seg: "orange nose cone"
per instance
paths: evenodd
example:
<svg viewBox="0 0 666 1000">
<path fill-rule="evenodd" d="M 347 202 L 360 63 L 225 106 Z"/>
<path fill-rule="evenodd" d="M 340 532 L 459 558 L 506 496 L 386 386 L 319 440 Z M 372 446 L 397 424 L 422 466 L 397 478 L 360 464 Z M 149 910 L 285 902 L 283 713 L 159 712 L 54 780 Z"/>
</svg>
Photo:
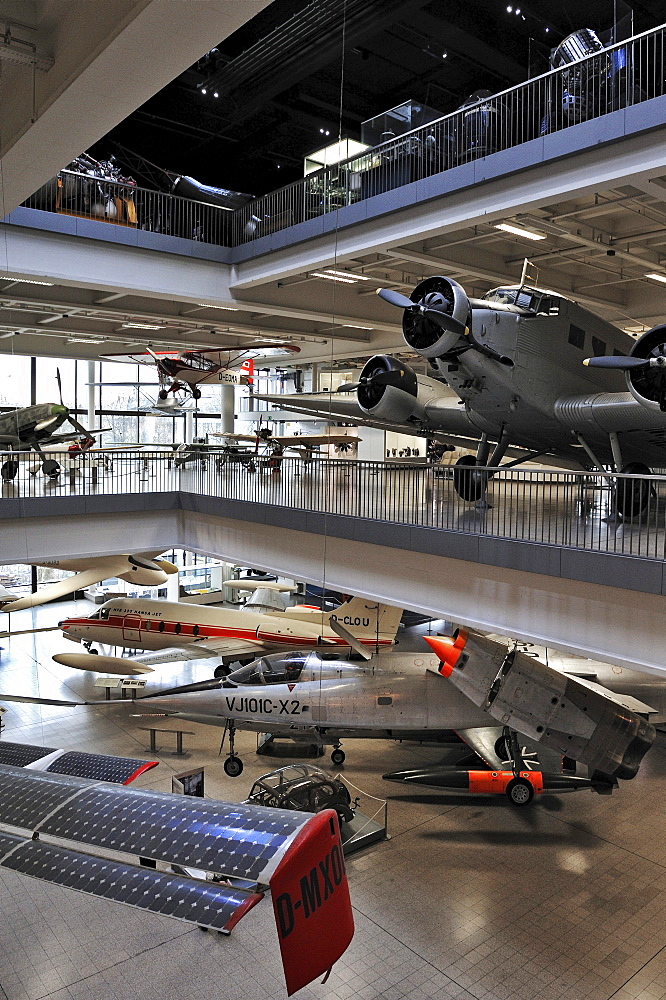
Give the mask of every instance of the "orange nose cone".
<svg viewBox="0 0 666 1000">
<path fill-rule="evenodd" d="M 455 639 L 448 637 L 424 637 L 426 641 L 440 659 L 439 671 L 443 676 L 448 677 L 458 662 L 461 653 L 467 641 L 467 633 L 461 629 Z"/>
</svg>

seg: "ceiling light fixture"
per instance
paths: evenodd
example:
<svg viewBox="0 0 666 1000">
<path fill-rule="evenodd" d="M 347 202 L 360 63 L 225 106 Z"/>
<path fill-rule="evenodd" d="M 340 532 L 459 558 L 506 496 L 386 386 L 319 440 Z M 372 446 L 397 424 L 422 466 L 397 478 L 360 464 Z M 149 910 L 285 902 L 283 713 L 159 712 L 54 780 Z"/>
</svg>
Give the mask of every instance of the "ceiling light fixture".
<svg viewBox="0 0 666 1000">
<path fill-rule="evenodd" d="M 0 274 L 0 280 L 7 280 L 19 283 L 24 283 L 44 286 L 53 287 L 54 283 L 52 282 L 30 279 L 20 278 L 12 275 Z"/>
<path fill-rule="evenodd" d="M 370 278 L 364 275 L 351 272 L 345 272 L 327 268 L 323 270 L 328 274 L 335 275 L 356 280 L 363 281 L 371 280 Z"/>
<path fill-rule="evenodd" d="M 227 311 L 239 311 L 239 309 L 235 307 L 229 307 L 204 303 L 197 303 L 198 306 L 205 308 L 215 309 Z"/>
<path fill-rule="evenodd" d="M 202 88 L 201 90 L 201 94 L 204 95 L 208 94 L 207 93 L 207 89 L 206 88 Z"/>
<path fill-rule="evenodd" d="M 666 283 L 666 274 L 661 274 L 654 272 L 656 273 L 645 273 L 645 277 L 659 282 Z"/>
<path fill-rule="evenodd" d="M 157 330 L 163 330 L 166 328 L 162 325 L 139 322 L 126 322 L 121 325 L 121 329 L 134 329 Z"/>
<path fill-rule="evenodd" d="M 66 343 L 78 343 L 93 344 L 98 345 L 103 343 L 106 341 L 103 339 L 81 338 L 77 337 L 70 337 L 65 340 Z"/>
<path fill-rule="evenodd" d="M 503 223 L 494 225 L 495 229 L 500 230 L 519 236 L 535 241 L 538 241 L 546 239 L 545 235 L 538 233 L 510 224 Z"/>
<path fill-rule="evenodd" d="M 353 284 L 356 283 L 354 278 L 347 277 L 343 277 L 321 272 L 311 272 L 311 276 L 343 283 Z"/>
<path fill-rule="evenodd" d="M 374 327 L 347 323 L 342 325 L 346 328 L 349 328 L 363 330 L 370 330 L 374 329 Z"/>
</svg>

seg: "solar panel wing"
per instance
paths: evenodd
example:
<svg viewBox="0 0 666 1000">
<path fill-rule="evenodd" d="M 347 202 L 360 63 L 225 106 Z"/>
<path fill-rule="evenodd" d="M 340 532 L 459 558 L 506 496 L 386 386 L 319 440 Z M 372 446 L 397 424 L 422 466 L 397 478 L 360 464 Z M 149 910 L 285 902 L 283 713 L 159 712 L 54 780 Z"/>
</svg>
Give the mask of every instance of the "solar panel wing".
<svg viewBox="0 0 666 1000">
<path fill-rule="evenodd" d="M 50 813 L 78 792 L 83 784 L 80 779 L 26 770 L 9 765 L 0 765 L 0 823 L 5 826 L 33 829 Z"/>
<path fill-rule="evenodd" d="M 148 761 L 141 759 L 69 751 L 64 753 L 44 770 L 54 773 L 88 778 L 121 784 L 128 784 L 145 771 L 157 766 L 158 761 Z"/>
<path fill-rule="evenodd" d="M 0 740 L 0 764 L 5 764 L 22 767 L 32 763 L 51 753 L 55 752 L 56 748 L 52 748 L 34 745 L 14 743 Z"/>
<path fill-rule="evenodd" d="M 308 816 L 285 810 L 268 810 L 255 806 L 178 797 L 165 793 L 96 785 L 82 790 L 75 800 L 61 802 L 40 827 L 40 832 L 47 835 L 90 845 L 106 851 L 113 850 L 253 881 L 267 881 L 287 846 L 306 822 Z"/>
<path fill-rule="evenodd" d="M 76 852 L 38 841 L 24 841 L 13 853 L 0 859 L 0 866 L 45 881 L 168 916 L 176 917 L 203 926 L 229 932 L 237 919 L 263 897 L 261 893 L 252 893 L 211 882 L 198 882 L 176 874 L 166 874 Z M 0 852 L 6 839 L 20 843 L 20 839 L 0 835 Z"/>
</svg>

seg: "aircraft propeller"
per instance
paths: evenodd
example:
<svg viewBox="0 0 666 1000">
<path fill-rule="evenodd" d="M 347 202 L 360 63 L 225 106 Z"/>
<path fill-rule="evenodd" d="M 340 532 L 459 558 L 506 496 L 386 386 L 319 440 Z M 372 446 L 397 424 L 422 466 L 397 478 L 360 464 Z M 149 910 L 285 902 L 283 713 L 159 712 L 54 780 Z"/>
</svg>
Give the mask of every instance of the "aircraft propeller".
<svg viewBox="0 0 666 1000">
<path fill-rule="evenodd" d="M 609 369 L 615 369 L 624 371 L 637 368 L 648 367 L 666 367 L 666 356 L 659 355 L 654 357 L 646 358 L 618 356 L 599 356 L 586 359 L 582 362 L 585 366 Z"/>
<path fill-rule="evenodd" d="M 442 296 L 435 292 L 429 292 L 419 301 L 415 302 L 403 294 L 391 289 L 380 288 L 376 291 L 380 298 L 397 307 L 417 313 L 430 320 L 448 332 L 455 332 L 462 336 L 465 332 L 465 325 L 448 312 L 448 303 L 442 301 Z"/>
<path fill-rule="evenodd" d="M 363 386 L 375 385 L 400 387 L 404 374 L 404 370 L 392 370 L 388 371 L 379 371 L 365 378 L 361 378 L 358 382 L 344 383 L 335 390 L 340 393 L 354 391 Z"/>
<path fill-rule="evenodd" d="M 61 375 L 58 367 L 56 370 L 56 377 L 59 393 L 60 404 L 64 406 L 63 399 L 62 384 Z"/>
</svg>

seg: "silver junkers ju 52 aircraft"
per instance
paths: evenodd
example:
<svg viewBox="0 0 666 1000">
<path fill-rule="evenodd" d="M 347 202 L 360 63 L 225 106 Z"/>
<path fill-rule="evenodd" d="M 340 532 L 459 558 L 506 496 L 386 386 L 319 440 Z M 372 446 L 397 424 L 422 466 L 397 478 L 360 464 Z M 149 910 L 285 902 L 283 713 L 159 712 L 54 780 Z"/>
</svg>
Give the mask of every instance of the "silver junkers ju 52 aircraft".
<svg viewBox="0 0 666 1000">
<path fill-rule="evenodd" d="M 435 378 L 416 373 L 400 359 L 377 354 L 365 364 L 357 384 L 345 384 L 333 394 L 258 397 L 291 409 L 424 436 L 450 444 L 477 447 L 476 456 L 462 456 L 454 470 L 454 488 L 463 499 L 474 502 L 482 499 L 489 479 L 505 456 L 515 458 L 513 464 L 539 457 L 551 464 L 643 475 L 666 464 L 666 324 L 654 328 L 635 340 L 567 297 L 525 283 L 526 266 L 521 284 L 493 289 L 479 299 L 469 298 L 460 284 L 444 276 L 425 278 L 408 297 L 391 289 L 378 289 L 381 298 L 403 310 L 402 331 L 407 347 L 428 360 Z M 617 491 L 617 513 L 632 517 L 648 505 L 649 485 L 644 479 L 627 479 Z M 355 390 L 356 400 L 339 395 Z M 460 398 L 453 400 L 444 383 Z"/>
</svg>

